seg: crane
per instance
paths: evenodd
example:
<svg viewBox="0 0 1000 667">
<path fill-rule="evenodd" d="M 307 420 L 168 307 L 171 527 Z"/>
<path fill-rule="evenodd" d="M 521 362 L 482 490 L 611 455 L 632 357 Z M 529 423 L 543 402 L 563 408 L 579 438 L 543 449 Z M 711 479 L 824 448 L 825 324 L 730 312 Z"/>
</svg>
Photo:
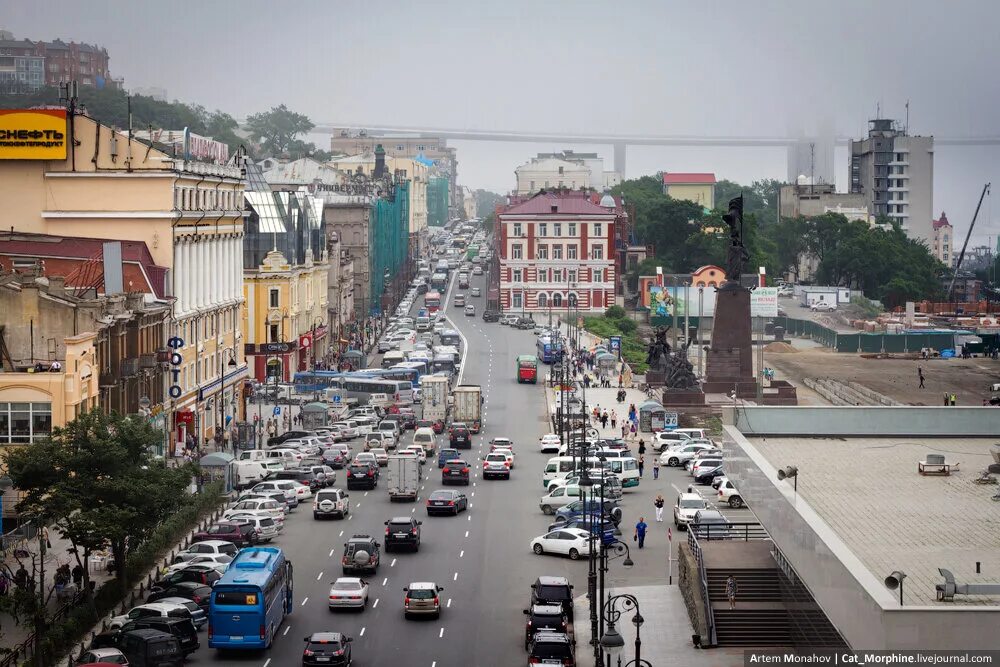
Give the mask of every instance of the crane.
<svg viewBox="0 0 1000 667">
<path fill-rule="evenodd" d="M 948 290 L 947 297 L 950 303 L 953 298 L 953 293 L 954 287 L 964 256 L 965 252 L 984 198 L 990 191 L 991 183 L 985 184 L 979 200 L 971 223 L 964 242 L 959 256 L 955 266 L 955 270 Z"/>
</svg>

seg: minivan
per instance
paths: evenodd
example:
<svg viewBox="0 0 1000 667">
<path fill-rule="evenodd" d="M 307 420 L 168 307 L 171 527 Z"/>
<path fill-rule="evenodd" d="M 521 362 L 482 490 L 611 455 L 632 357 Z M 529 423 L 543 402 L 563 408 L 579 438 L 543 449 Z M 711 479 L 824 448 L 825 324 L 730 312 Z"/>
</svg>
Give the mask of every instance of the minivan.
<svg viewBox="0 0 1000 667">
<path fill-rule="evenodd" d="M 424 450 L 427 454 L 432 456 L 435 451 L 435 435 L 433 429 L 428 427 L 416 428 L 413 435 L 412 444 L 422 446 Z"/>
<path fill-rule="evenodd" d="M 149 628 L 136 630 L 121 634 L 118 641 L 118 647 L 128 659 L 131 667 L 183 667 L 184 657 L 178 638 L 159 630 Z"/>
<path fill-rule="evenodd" d="M 558 479 L 563 479 L 574 471 L 573 467 L 575 462 L 579 465 L 586 465 L 587 468 L 595 468 L 600 467 L 600 460 L 595 457 L 587 457 L 585 461 L 579 457 L 565 456 L 557 456 L 549 459 L 546 464 L 543 475 L 543 487 L 548 488 L 549 482 Z"/>
</svg>

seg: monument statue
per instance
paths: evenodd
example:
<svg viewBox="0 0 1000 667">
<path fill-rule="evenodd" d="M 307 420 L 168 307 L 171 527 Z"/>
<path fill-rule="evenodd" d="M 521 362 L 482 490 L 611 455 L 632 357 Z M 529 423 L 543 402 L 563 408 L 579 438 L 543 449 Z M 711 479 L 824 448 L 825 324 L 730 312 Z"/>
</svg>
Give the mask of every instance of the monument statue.
<svg viewBox="0 0 1000 667">
<path fill-rule="evenodd" d="M 647 360 L 649 367 L 647 374 L 650 384 L 662 384 L 668 388 L 685 390 L 698 388 L 698 381 L 691 364 L 687 358 L 687 350 L 693 341 L 689 342 L 679 350 L 672 352 L 671 347 L 666 340 L 668 329 L 659 329 L 655 332 L 653 341 L 649 345 Z"/>
<path fill-rule="evenodd" d="M 726 276 L 727 280 L 739 283 L 744 263 L 751 258 L 743 242 L 743 196 L 730 199 L 728 212 L 722 216 L 730 229 L 730 245 L 728 251 Z"/>
<path fill-rule="evenodd" d="M 650 370 L 656 373 L 663 373 L 667 371 L 671 352 L 671 348 L 665 339 L 669 328 L 659 328 L 654 333 L 654 338 L 648 348 L 647 355 L 647 362 Z"/>
</svg>

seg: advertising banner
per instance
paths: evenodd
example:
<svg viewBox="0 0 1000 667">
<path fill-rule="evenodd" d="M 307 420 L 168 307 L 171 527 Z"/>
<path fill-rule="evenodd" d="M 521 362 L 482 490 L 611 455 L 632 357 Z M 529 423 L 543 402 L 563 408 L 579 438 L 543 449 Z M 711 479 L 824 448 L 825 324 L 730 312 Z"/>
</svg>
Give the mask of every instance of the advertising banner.
<svg viewBox="0 0 1000 667">
<path fill-rule="evenodd" d="M 650 309 L 650 317 L 664 317 L 676 314 L 679 319 L 686 315 L 697 317 L 700 313 L 705 317 L 714 317 L 716 301 L 716 287 L 704 287 L 701 298 L 701 307 L 699 312 L 699 287 L 663 287 L 653 284 L 648 284 L 643 295 L 643 305 Z M 676 312 L 674 306 L 676 300 Z"/>
<path fill-rule="evenodd" d="M 18 110 L 0 109 L 0 160 L 65 160 L 67 156 L 67 117 L 65 109 L 46 109 Z"/>
<path fill-rule="evenodd" d="M 777 317 L 778 313 L 778 287 L 757 287 L 751 291 L 751 317 Z"/>
</svg>

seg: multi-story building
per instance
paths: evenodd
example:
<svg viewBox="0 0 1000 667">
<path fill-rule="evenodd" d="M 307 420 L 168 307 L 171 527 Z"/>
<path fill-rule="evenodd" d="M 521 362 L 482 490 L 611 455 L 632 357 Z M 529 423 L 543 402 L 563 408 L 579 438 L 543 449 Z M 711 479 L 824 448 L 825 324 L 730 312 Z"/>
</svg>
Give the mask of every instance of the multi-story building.
<svg viewBox="0 0 1000 667">
<path fill-rule="evenodd" d="M 337 352 L 343 352 L 346 348 L 346 333 L 355 320 L 354 273 L 354 260 L 349 250 L 341 240 L 339 233 L 327 226 L 326 230 L 327 240 L 327 252 L 329 259 L 329 275 L 327 283 L 327 304 L 331 333 L 337 344 L 330 346 Z"/>
<path fill-rule="evenodd" d="M 931 245 L 933 238 L 933 137 L 909 136 L 905 128 L 898 127 L 895 121 L 888 119 L 869 120 L 868 138 L 851 142 L 848 180 L 850 193 L 864 195 L 869 212 L 876 217 L 885 216 L 895 219 L 909 236 L 923 240 Z"/>
<path fill-rule="evenodd" d="M 263 171 L 264 178 L 273 190 L 296 190 L 303 187 L 307 188 L 311 193 L 334 192 L 344 182 L 345 174 L 330 166 L 311 158 L 306 157 L 290 161 L 277 158 L 266 158 L 257 164 Z"/>
<path fill-rule="evenodd" d="M 259 382 L 268 379 L 290 381 L 294 372 L 326 365 L 330 322 L 327 308 L 329 268 L 322 200 L 312 195 L 305 189 L 273 192 L 261 176 L 258 166 L 248 161 L 245 165 L 247 185 L 244 195 L 248 207 L 243 254 L 243 286 L 246 306 L 243 312 L 243 325 L 246 336 L 243 350 L 253 365 L 253 375 Z"/>
<path fill-rule="evenodd" d="M 779 191 L 779 210 L 781 216 L 790 218 L 819 216 L 833 209 L 863 209 L 867 211 L 867 202 L 863 194 L 857 193 L 838 193 L 833 183 L 814 183 L 809 177 L 800 176 L 794 185 L 782 185 Z"/>
<path fill-rule="evenodd" d="M 434 162 L 435 175 L 448 178 L 448 197 L 449 219 L 457 217 L 458 209 L 462 205 L 457 183 L 457 154 L 455 148 L 447 146 L 447 140 L 441 137 L 421 136 L 405 136 L 375 135 L 364 130 L 358 131 L 338 128 L 334 130 L 330 146 L 331 153 L 340 156 L 353 156 L 363 154 L 374 154 L 377 145 L 382 145 L 387 158 L 398 158 L 421 159 Z"/>
<path fill-rule="evenodd" d="M 940 218 L 932 221 L 933 237 L 933 241 L 931 247 L 933 255 L 943 263 L 947 267 L 952 267 L 954 262 L 953 229 L 943 210 Z"/>
<path fill-rule="evenodd" d="M 80 85 L 98 88 L 120 88 L 123 83 L 121 79 L 113 79 L 109 70 L 109 55 L 107 49 L 101 46 L 84 43 L 64 42 L 60 39 L 50 42 L 40 41 L 36 43 L 39 54 L 45 58 L 45 85 L 54 86 L 76 80 Z"/>
<path fill-rule="evenodd" d="M 584 189 L 603 191 L 619 184 L 621 180 L 621 173 L 604 170 L 603 159 L 595 153 L 576 153 L 570 149 L 556 153 L 539 153 L 528 162 L 515 168 L 516 184 L 516 194 L 521 195 L 533 194 L 543 189 L 554 188 L 575 190 Z"/>
<path fill-rule="evenodd" d="M 324 217 L 329 234 L 335 234 L 342 253 L 351 259 L 350 275 L 352 280 L 350 292 L 352 302 L 350 308 L 353 317 L 341 320 L 345 325 L 357 319 L 363 320 L 371 314 L 373 305 L 371 301 L 371 283 L 369 234 L 372 209 L 371 196 L 363 194 L 344 194 L 324 195 Z M 329 304 L 333 303 L 328 296 Z"/>
<path fill-rule="evenodd" d="M 599 206 L 586 197 L 545 192 L 503 210 L 498 214 L 496 243 L 499 249 L 499 299 L 501 308 L 507 312 L 546 313 L 567 313 L 572 310 L 601 311 L 616 303 L 616 213 L 613 199 L 607 197 L 609 206 Z"/>
<path fill-rule="evenodd" d="M 477 209 L 476 200 L 473 191 L 466 186 L 462 186 L 461 189 L 463 201 L 463 208 L 464 218 L 468 220 L 477 217 Z"/>
<path fill-rule="evenodd" d="M 165 267 L 163 287 L 172 303 L 171 320 L 160 347 L 169 346 L 174 355 L 167 382 L 165 405 L 174 441 L 192 432 L 200 439 L 220 434 L 227 421 L 240 414 L 242 381 L 247 371 L 243 356 L 240 311 L 242 307 L 243 179 L 241 168 L 180 160 L 79 113 L 64 120 L 48 111 L 31 112 L 67 138 L 61 153 L 48 148 L 10 154 L 18 159 L 0 159 L 0 199 L 6 202 L 5 217 L 15 230 L 63 236 L 143 242 L 157 267 Z"/>
<path fill-rule="evenodd" d="M 0 35 L 0 93 L 25 93 L 37 90 L 45 85 L 45 59 L 36 44 L 26 39 L 21 40 L 5 39 L 5 35 Z"/>
<path fill-rule="evenodd" d="M 663 174 L 663 192 L 672 198 L 689 201 L 699 205 L 708 210 L 715 209 L 715 185 L 717 181 L 714 173 L 689 173 L 673 172 Z"/>
</svg>

